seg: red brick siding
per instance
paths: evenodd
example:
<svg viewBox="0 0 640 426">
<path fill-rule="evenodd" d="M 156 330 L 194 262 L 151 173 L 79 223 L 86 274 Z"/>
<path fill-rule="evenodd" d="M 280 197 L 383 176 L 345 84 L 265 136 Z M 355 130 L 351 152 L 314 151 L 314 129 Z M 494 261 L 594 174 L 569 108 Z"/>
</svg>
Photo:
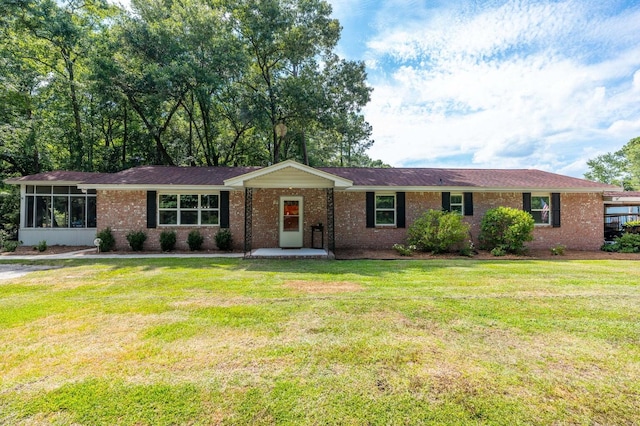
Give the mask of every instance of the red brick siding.
<svg viewBox="0 0 640 426">
<path fill-rule="evenodd" d="M 561 194 L 561 227 L 537 226 L 534 230 L 534 241 L 528 243 L 528 247 L 541 249 L 550 248 L 557 244 L 562 244 L 571 249 L 582 250 L 598 250 L 603 241 L 603 206 L 601 194 Z M 381 248 L 389 248 L 395 243 L 405 243 L 406 229 L 387 228 L 383 227 L 373 228 L 366 228 L 365 192 L 336 192 L 336 248 Z M 471 233 L 473 240 L 477 243 L 481 220 L 487 210 L 500 206 L 522 209 L 522 193 L 473 193 L 474 215 L 465 217 L 466 221 L 471 224 Z M 408 227 L 427 209 L 441 209 L 441 193 L 406 192 L 406 226 Z"/>
<path fill-rule="evenodd" d="M 303 196 L 303 247 L 311 247 L 311 225 L 321 222 L 326 225 L 327 220 L 327 199 L 326 190 L 322 189 L 253 189 L 252 205 L 253 209 L 252 220 L 252 248 L 279 247 L 279 205 L 281 196 Z M 327 229 L 325 225 L 324 231 L 325 235 L 325 248 L 327 245 Z M 314 238 L 320 238 L 319 234 Z M 316 240 L 316 246 L 320 246 Z"/>
<path fill-rule="evenodd" d="M 145 250 L 160 250 L 160 234 L 165 230 L 175 230 L 177 235 L 176 242 L 176 250 L 188 250 L 187 238 L 190 231 L 197 228 L 204 237 L 203 249 L 216 249 L 214 236 L 219 230 L 218 226 L 193 227 L 173 226 L 159 226 L 155 228 L 147 229 L 147 210 L 146 201 L 147 191 L 98 190 L 97 195 L 97 226 L 98 232 L 110 226 L 116 241 L 116 250 L 130 250 L 126 236 L 128 232 L 142 230 L 148 235 L 144 245 Z M 230 208 L 230 227 L 234 241 L 234 249 L 242 248 L 244 241 L 244 194 L 240 192 L 230 192 L 230 205 L 234 206 L 241 205 L 241 209 Z"/>
</svg>

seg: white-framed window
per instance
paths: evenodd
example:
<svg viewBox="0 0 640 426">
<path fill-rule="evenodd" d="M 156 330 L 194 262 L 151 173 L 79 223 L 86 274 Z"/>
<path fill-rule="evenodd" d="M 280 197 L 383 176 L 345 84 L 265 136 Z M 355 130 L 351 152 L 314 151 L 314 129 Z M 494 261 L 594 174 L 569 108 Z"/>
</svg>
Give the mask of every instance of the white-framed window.
<svg viewBox="0 0 640 426">
<path fill-rule="evenodd" d="M 547 225 L 551 224 L 551 198 L 549 194 L 532 194 L 531 199 L 531 214 L 533 217 L 536 225 Z"/>
<path fill-rule="evenodd" d="M 25 228 L 38 228 L 42 227 L 53 228 L 96 228 L 96 189 L 90 189 L 85 192 L 74 186 L 27 185 L 25 189 Z"/>
<path fill-rule="evenodd" d="M 160 193 L 158 196 L 158 221 L 159 225 L 178 226 L 215 226 L 219 225 L 220 215 L 220 197 L 218 193 L 204 194 L 182 193 L 183 194 L 169 193 Z"/>
<path fill-rule="evenodd" d="M 459 193 L 461 194 L 452 193 L 451 195 L 450 193 L 450 211 L 460 213 L 458 214 L 463 215 L 464 209 L 464 199 L 463 194 Z"/>
<path fill-rule="evenodd" d="M 375 194 L 375 226 L 396 226 L 396 194 Z"/>
</svg>

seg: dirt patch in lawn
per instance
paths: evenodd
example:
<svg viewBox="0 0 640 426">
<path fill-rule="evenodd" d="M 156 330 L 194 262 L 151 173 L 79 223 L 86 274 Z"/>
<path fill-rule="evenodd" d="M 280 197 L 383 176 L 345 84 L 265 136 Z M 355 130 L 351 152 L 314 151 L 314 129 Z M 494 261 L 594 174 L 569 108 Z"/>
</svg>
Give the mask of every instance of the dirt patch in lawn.
<svg viewBox="0 0 640 426">
<path fill-rule="evenodd" d="M 296 280 L 285 282 L 284 286 L 300 292 L 316 294 L 323 294 L 340 293 L 361 291 L 365 288 L 358 283 L 348 282 L 335 282 L 309 281 Z"/>
</svg>

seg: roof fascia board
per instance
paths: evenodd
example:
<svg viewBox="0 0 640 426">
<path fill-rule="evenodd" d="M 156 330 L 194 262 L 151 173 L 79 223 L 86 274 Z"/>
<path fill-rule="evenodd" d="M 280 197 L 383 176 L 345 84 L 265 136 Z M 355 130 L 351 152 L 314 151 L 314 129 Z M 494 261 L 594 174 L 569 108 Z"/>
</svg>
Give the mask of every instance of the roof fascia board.
<svg viewBox="0 0 640 426">
<path fill-rule="evenodd" d="M 292 160 L 287 160 L 282 162 L 254 171 L 235 177 L 225 180 L 224 185 L 231 187 L 244 187 L 246 181 L 279 171 L 290 167 L 330 181 L 333 181 L 336 188 L 347 188 L 353 185 L 352 181 L 333 174 L 322 171 L 309 166 L 304 165 Z"/>
<path fill-rule="evenodd" d="M 126 190 L 130 191 L 135 190 L 145 190 L 168 191 L 221 191 L 225 190 L 229 191 L 238 189 L 232 187 L 216 185 L 167 185 L 147 184 L 143 185 L 137 184 L 79 184 L 78 189 L 115 190 Z"/>
<path fill-rule="evenodd" d="M 505 187 L 506 188 L 461 186 L 456 187 L 438 186 L 403 186 L 399 187 L 387 186 L 353 186 L 344 190 L 352 192 L 382 191 L 417 192 L 474 192 L 478 193 L 483 192 L 548 192 L 571 193 L 598 193 L 607 191 L 611 191 L 611 188 L 559 188 L 555 187 L 543 188 Z"/>
<path fill-rule="evenodd" d="M 13 181 L 10 179 L 8 179 L 3 182 L 12 185 L 22 185 L 45 186 L 75 186 L 80 185 L 82 181 L 75 181 L 53 180 L 45 180 L 41 181 L 39 180 L 19 181 Z"/>
</svg>

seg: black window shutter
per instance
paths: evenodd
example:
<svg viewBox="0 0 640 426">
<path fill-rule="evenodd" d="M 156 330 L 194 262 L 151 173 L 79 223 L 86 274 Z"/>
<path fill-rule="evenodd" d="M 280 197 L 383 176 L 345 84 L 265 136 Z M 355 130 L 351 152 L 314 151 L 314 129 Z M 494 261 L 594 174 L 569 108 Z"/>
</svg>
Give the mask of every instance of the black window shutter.
<svg viewBox="0 0 640 426">
<path fill-rule="evenodd" d="M 406 228 L 406 199 L 405 192 L 396 192 L 396 204 L 397 202 L 396 211 L 397 215 L 396 222 L 397 228 Z"/>
<path fill-rule="evenodd" d="M 560 193 L 551 193 L 552 223 L 552 227 L 561 227 L 560 197 Z"/>
<path fill-rule="evenodd" d="M 366 228 L 375 228 L 375 192 L 366 192 Z"/>
<path fill-rule="evenodd" d="M 442 210 L 445 211 L 450 211 L 450 192 L 442 192 Z"/>
<path fill-rule="evenodd" d="M 147 228 L 157 228 L 157 191 L 147 191 Z"/>
<path fill-rule="evenodd" d="M 523 210 L 527 212 L 531 213 L 531 193 L 523 193 Z"/>
<path fill-rule="evenodd" d="M 220 228 L 229 228 L 229 191 L 220 191 Z"/>
<path fill-rule="evenodd" d="M 465 192 L 463 195 L 464 199 L 464 215 L 467 216 L 473 216 L 473 193 L 469 192 Z"/>
</svg>

